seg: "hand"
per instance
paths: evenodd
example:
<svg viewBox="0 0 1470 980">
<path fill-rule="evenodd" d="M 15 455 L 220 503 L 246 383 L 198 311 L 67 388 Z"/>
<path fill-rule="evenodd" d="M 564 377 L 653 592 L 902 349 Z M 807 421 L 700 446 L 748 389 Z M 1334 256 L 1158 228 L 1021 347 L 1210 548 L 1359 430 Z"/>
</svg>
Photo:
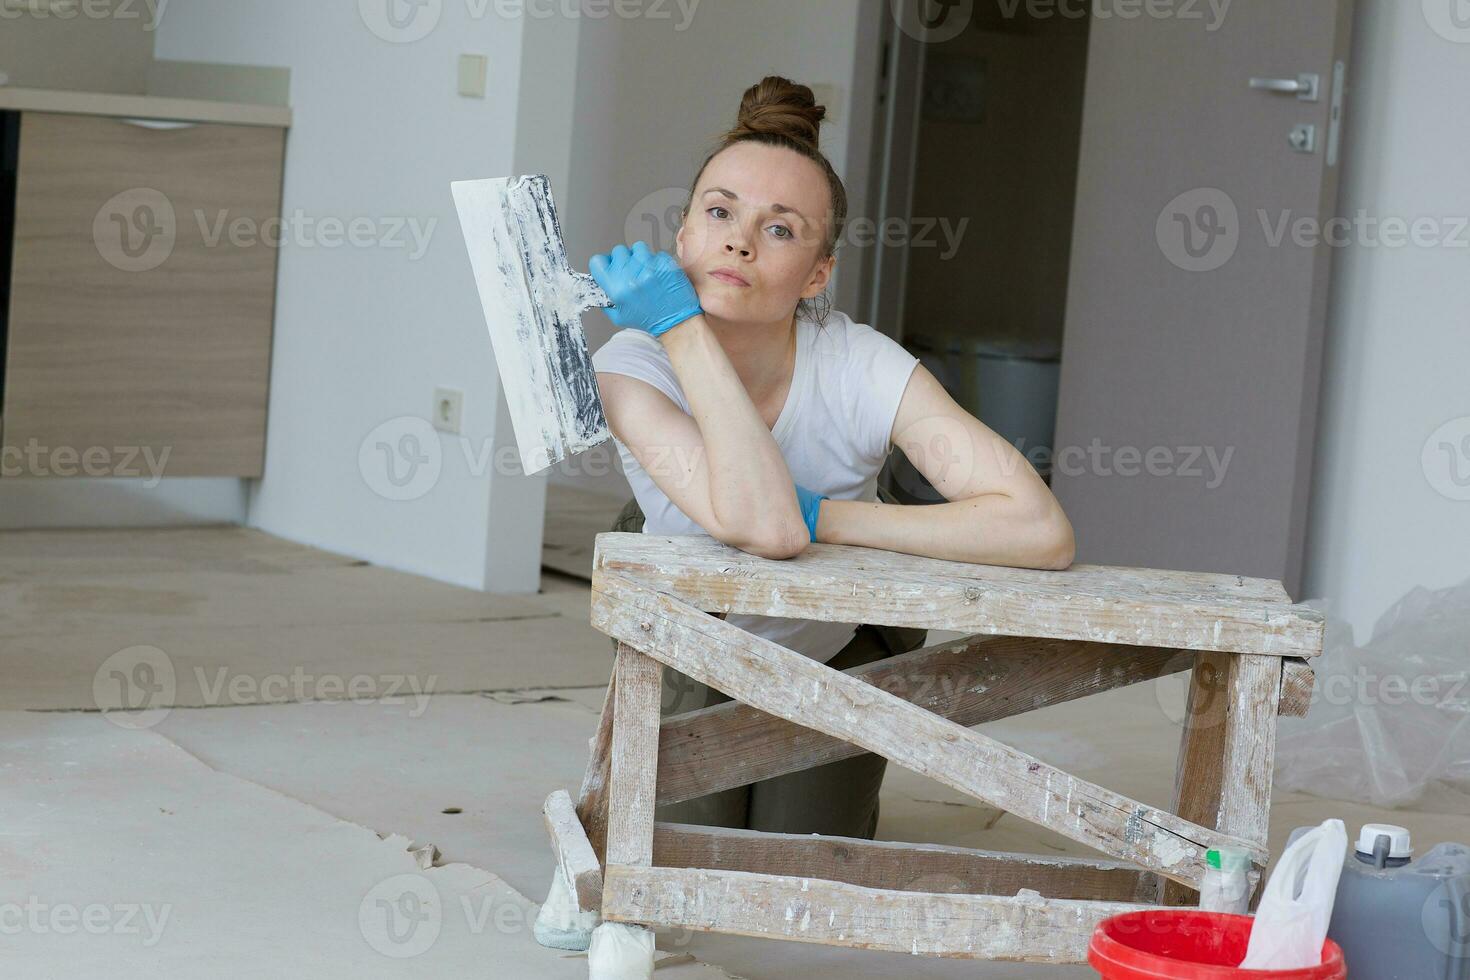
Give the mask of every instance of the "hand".
<svg viewBox="0 0 1470 980">
<path fill-rule="evenodd" d="M 645 242 L 639 241 L 630 249 L 621 244 L 614 247 L 609 255 L 599 254 L 590 259 L 589 272 L 615 305 L 604 310 L 615 325 L 639 329 L 657 337 L 703 312 L 692 283 L 675 258 L 666 252 L 653 253 Z"/>
<path fill-rule="evenodd" d="M 810 534 L 810 541 L 817 542 L 817 527 L 821 501 L 829 498 L 796 484 L 795 488 L 802 513 Z"/>
</svg>

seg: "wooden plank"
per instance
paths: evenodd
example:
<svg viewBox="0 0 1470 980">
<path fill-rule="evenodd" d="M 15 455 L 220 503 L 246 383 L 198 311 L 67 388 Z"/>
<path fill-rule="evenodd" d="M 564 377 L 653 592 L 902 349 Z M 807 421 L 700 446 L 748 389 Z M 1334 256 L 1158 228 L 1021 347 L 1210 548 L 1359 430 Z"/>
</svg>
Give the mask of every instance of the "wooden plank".
<svg viewBox="0 0 1470 980">
<path fill-rule="evenodd" d="M 807 877 L 783 877 L 735 871 L 629 867 L 610 863 L 607 869 L 605 918 L 611 921 L 636 921 L 703 931 L 950 958 L 1069 964 L 1085 963 L 1087 947 L 1096 924 L 1109 916 L 1151 908 L 1142 904 L 1044 899 L 1033 892 L 1017 896 L 965 895 L 883 890 Z"/>
<path fill-rule="evenodd" d="M 549 795 L 543 807 L 543 816 L 561 872 L 580 911 L 594 910 L 600 907 L 602 888 L 602 873 L 598 858 L 577 816 L 569 794 L 564 790 L 558 790 Z"/>
<path fill-rule="evenodd" d="M 649 871 L 652 860 L 658 726 L 660 710 L 662 664 L 619 642 L 616 656 L 608 808 L 606 863 Z M 651 954 L 653 944 L 651 933 L 635 924 L 642 920 L 615 896 L 610 898 L 606 893 L 604 872 L 604 892 L 598 903 L 605 920 L 611 913 L 626 913 L 623 919 L 637 935 L 625 937 L 646 945 Z M 598 929 L 618 929 L 604 924 Z"/>
<path fill-rule="evenodd" d="M 1175 780 L 1172 809 L 1184 819 L 1265 845 L 1275 738 L 1276 710 L 1280 703 L 1281 662 L 1265 658 L 1209 653 L 1199 655 L 1191 677 Z M 1197 890 L 1170 881 L 1162 886 L 1159 900 L 1166 905 L 1197 904 Z M 1251 874 L 1254 882 L 1259 880 L 1259 869 Z"/>
<path fill-rule="evenodd" d="M 1217 828 L 1224 833 L 1257 842 L 1263 850 L 1269 838 L 1269 812 L 1274 766 L 1278 709 L 1283 671 L 1280 658 L 1240 655 L 1230 658 L 1228 681 L 1222 787 Z M 1252 910 L 1258 900 L 1264 866 L 1264 860 L 1251 872 Z"/>
<path fill-rule="evenodd" d="M 678 565 L 700 574 L 710 560 L 749 559 L 739 566 L 742 571 L 769 566 L 787 567 L 800 564 L 811 574 L 843 573 L 859 568 L 892 572 L 906 580 L 923 574 L 1043 586 L 1056 583 L 1059 575 L 1078 590 L 1100 590 L 1135 596 L 1150 594 L 1191 602 L 1262 602 L 1291 606 L 1291 601 L 1280 581 L 1229 574 L 1123 566 L 1075 564 L 1062 571 L 959 562 L 875 549 L 819 543 L 817 549 L 808 548 L 799 559 L 770 562 L 700 535 L 676 536 L 604 531 L 595 543 L 600 562 L 611 571 L 620 571 L 621 566 Z"/>
<path fill-rule="evenodd" d="M 1180 817 L 1205 826 L 1217 827 L 1224 746 L 1226 692 L 1230 655 L 1222 653 L 1200 653 L 1190 676 L 1171 807 Z M 1198 889 L 1172 881 L 1163 881 L 1159 893 L 1160 903 L 1173 906 L 1198 904 Z"/>
<path fill-rule="evenodd" d="M 1010 716 L 1188 669 L 1195 659 L 1192 651 L 1022 637 L 970 636 L 846 670 L 846 674 L 968 728 Z M 658 804 L 667 804 L 849 758 L 865 751 L 840 738 L 773 716 L 736 700 L 664 718 L 660 728 Z"/>
<path fill-rule="evenodd" d="M 617 673 L 615 665 L 606 693 L 597 729 L 589 741 L 589 758 L 578 797 L 577 815 L 599 860 L 605 860 L 608 812 L 608 792 L 611 768 L 611 752 Z"/>
<path fill-rule="evenodd" d="M 1322 651 L 1323 616 L 1315 609 L 1283 602 L 1279 583 L 1227 575 L 1083 565 L 1060 571 L 1011 568 L 939 560 L 851 546 L 812 544 L 798 557 L 780 562 L 759 558 L 701 536 L 664 536 L 605 532 L 598 535 L 593 575 L 594 589 L 599 575 L 621 575 L 707 611 L 944 629 L 959 632 L 1044 637 L 1136 645 L 1310 657 Z"/>
<path fill-rule="evenodd" d="M 1306 717 L 1311 706 L 1315 675 L 1313 669 L 1307 661 L 1294 658 L 1284 658 L 1282 664 L 1283 672 L 1278 711 L 1278 715 L 1290 717 Z"/>
<path fill-rule="evenodd" d="M 782 834 L 684 824 L 656 822 L 653 866 L 748 872 L 781 876 L 806 876 L 872 888 L 952 894 L 1013 895 L 1023 889 L 1033 889 L 1043 897 L 1076 900 L 1135 901 L 1143 887 L 1154 887 L 1157 877 L 1124 862 L 1085 858 L 1007 853 L 932 844 L 917 844 L 815 835 Z"/>
<path fill-rule="evenodd" d="M 1262 845 L 1212 831 L 1088 782 L 794 652 L 710 617 L 673 597 L 650 591 L 636 582 L 604 573 L 592 594 L 592 624 L 600 630 L 737 699 L 772 714 L 850 741 L 923 775 L 1108 854 L 1196 887 L 1203 878 L 1205 849 L 1218 846 L 1240 846 L 1264 864 Z"/>
<path fill-rule="evenodd" d="M 625 644 L 620 644 L 617 653 L 611 756 L 606 861 L 625 865 L 644 866 L 651 865 L 655 798 L 657 742 L 662 664 Z"/>
</svg>

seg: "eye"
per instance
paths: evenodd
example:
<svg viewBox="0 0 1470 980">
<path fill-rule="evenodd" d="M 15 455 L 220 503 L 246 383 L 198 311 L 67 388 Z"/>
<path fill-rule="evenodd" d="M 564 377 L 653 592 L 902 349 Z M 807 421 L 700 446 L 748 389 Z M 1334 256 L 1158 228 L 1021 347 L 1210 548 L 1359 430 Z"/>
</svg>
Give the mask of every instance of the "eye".
<svg viewBox="0 0 1470 980">
<path fill-rule="evenodd" d="M 778 238 L 787 239 L 794 237 L 794 233 L 787 225 L 776 224 L 776 225 L 769 226 L 774 229 L 778 229 L 785 232 L 785 235 L 777 235 Z"/>
<path fill-rule="evenodd" d="M 714 214 L 714 212 L 724 212 L 728 216 L 728 211 L 721 206 L 717 205 L 707 209 L 707 213 L 719 219 L 722 216 Z"/>
</svg>

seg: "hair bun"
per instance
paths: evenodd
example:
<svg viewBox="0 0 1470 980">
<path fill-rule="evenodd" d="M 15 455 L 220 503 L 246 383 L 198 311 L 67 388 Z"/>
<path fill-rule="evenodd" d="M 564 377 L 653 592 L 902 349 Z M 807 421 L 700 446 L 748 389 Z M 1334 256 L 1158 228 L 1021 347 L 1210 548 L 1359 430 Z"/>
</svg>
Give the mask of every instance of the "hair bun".
<svg viewBox="0 0 1470 980">
<path fill-rule="evenodd" d="M 817 104 L 811 88 L 780 76 L 765 77 L 745 92 L 742 98 L 736 125 L 726 136 L 726 141 L 752 134 L 772 134 L 786 137 L 809 146 L 814 150 L 818 148 L 821 122 L 827 115 L 826 107 Z"/>
</svg>

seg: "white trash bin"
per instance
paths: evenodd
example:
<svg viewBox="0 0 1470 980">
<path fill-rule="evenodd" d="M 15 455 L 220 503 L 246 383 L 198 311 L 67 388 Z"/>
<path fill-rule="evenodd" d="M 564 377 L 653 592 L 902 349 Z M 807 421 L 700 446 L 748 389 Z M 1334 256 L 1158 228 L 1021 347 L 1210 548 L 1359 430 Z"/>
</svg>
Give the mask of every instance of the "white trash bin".
<svg viewBox="0 0 1470 980">
<path fill-rule="evenodd" d="M 909 331 L 903 343 L 965 409 L 1016 447 L 1044 478 L 1050 473 L 1059 388 L 1060 350 L 1054 345 L 947 335 L 932 335 Z M 942 502 L 942 498 L 899 452 L 892 457 L 892 481 L 899 496 L 909 495 L 907 502 Z"/>
</svg>

